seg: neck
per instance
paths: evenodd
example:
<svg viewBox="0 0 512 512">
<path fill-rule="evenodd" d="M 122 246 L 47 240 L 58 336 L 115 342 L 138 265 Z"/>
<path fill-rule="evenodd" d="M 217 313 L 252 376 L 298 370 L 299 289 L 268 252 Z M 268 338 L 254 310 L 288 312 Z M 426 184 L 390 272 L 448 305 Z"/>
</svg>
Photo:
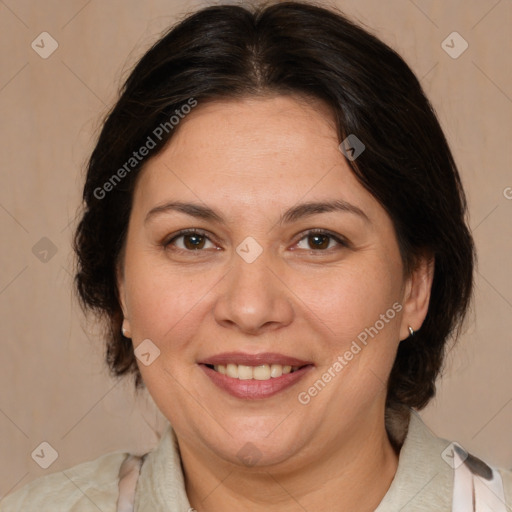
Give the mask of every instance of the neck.
<svg viewBox="0 0 512 512">
<path fill-rule="evenodd" d="M 380 421 L 366 422 L 349 432 L 343 432 L 343 439 L 336 437 L 328 446 L 324 444 L 314 457 L 310 452 L 307 462 L 275 466 L 243 468 L 216 457 L 204 457 L 204 453 L 189 448 L 187 443 L 179 443 L 184 469 L 187 495 L 193 508 L 199 512 L 211 512 L 221 510 L 249 510 L 253 512 L 274 511 L 284 512 L 308 510 L 318 512 L 348 511 L 369 512 L 374 511 L 388 490 L 397 469 L 398 457 L 387 436 L 382 415 Z"/>
</svg>

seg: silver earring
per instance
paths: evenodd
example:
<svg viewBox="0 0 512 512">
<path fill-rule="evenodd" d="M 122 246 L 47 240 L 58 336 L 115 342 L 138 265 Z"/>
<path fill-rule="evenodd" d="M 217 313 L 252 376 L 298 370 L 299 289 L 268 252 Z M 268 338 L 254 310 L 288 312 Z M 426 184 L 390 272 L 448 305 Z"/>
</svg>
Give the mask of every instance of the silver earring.
<svg viewBox="0 0 512 512">
<path fill-rule="evenodd" d="M 413 336 L 414 336 L 415 331 L 414 330 L 410 325 L 408 328 L 411 338 Z"/>
</svg>

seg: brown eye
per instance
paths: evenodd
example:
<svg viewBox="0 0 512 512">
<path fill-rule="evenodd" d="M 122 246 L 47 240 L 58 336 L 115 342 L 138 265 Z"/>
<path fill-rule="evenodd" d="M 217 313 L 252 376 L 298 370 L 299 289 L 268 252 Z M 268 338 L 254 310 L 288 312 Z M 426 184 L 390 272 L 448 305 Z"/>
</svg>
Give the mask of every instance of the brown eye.
<svg viewBox="0 0 512 512">
<path fill-rule="evenodd" d="M 308 237 L 308 244 L 311 249 L 327 249 L 329 245 L 331 237 L 327 235 L 323 234 L 309 234 Z"/>
<path fill-rule="evenodd" d="M 329 232 L 319 231 L 310 231 L 309 233 L 305 233 L 302 239 L 297 244 L 297 248 L 312 251 L 310 250 L 321 252 L 333 249 L 340 249 L 348 247 L 348 243 L 340 236 L 337 236 Z"/>
<path fill-rule="evenodd" d="M 183 237 L 184 245 L 187 249 L 192 250 L 202 249 L 204 247 L 206 239 L 203 235 L 197 234 L 191 234 L 189 235 L 184 235 Z"/>
<path fill-rule="evenodd" d="M 216 247 L 211 241 L 208 236 L 202 233 L 194 231 L 186 231 L 180 233 L 164 244 L 165 248 L 175 248 L 182 251 L 199 251 L 205 249 L 211 249 Z"/>
</svg>

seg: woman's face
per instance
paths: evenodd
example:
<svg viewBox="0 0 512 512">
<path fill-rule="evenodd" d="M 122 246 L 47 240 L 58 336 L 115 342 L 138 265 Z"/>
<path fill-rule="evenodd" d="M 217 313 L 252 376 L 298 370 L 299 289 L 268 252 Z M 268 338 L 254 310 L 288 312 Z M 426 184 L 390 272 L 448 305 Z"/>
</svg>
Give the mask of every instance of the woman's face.
<svg viewBox="0 0 512 512">
<path fill-rule="evenodd" d="M 393 225 L 384 208 L 357 182 L 338 146 L 333 119 L 322 103 L 281 96 L 200 104 L 181 123 L 167 148 L 148 162 L 137 182 L 119 283 L 128 332 L 133 341 L 143 379 L 156 404 L 172 424 L 181 442 L 195 452 L 238 464 L 287 465 L 295 467 L 368 433 L 368 425 L 383 424 L 386 384 L 400 339 L 408 337 L 407 325 L 420 328 L 428 302 L 428 287 L 405 278 Z"/>
</svg>

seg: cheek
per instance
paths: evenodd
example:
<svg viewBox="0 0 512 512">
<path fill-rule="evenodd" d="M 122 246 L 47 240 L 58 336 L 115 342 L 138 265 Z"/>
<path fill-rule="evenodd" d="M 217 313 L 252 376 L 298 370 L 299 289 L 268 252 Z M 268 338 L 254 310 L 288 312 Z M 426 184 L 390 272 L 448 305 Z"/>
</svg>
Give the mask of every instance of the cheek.
<svg viewBox="0 0 512 512">
<path fill-rule="evenodd" d="M 343 344 L 356 338 L 359 334 L 379 321 L 381 315 L 385 316 L 386 331 L 390 331 L 388 327 L 396 324 L 397 313 L 392 304 L 400 300 L 400 274 L 388 264 L 378 258 L 366 258 L 365 262 L 360 262 L 333 269 L 329 272 L 323 272 L 304 280 L 297 279 L 294 288 L 298 297 L 302 298 L 305 312 L 308 308 L 314 315 L 309 314 L 330 338 L 334 344 Z M 377 327 L 381 326 L 381 320 Z"/>
<path fill-rule="evenodd" d="M 148 338 L 162 341 L 171 338 L 177 343 L 196 322 L 198 315 L 203 314 L 205 306 L 214 290 L 216 285 L 222 278 L 220 271 L 177 270 L 160 258 L 149 257 L 143 254 L 134 254 L 133 258 L 127 261 L 125 272 L 126 278 L 129 314 L 133 333 L 135 338 Z"/>
<path fill-rule="evenodd" d="M 401 274 L 383 260 L 374 259 L 373 264 L 355 265 L 350 268 L 339 269 L 321 278 L 313 279 L 297 293 L 308 297 L 303 301 L 315 314 L 309 313 L 314 331 L 321 334 L 317 339 L 318 343 L 319 369 L 302 391 L 308 393 L 312 388 L 314 394 L 318 379 L 330 383 L 326 392 L 318 393 L 317 408 L 327 407 L 335 416 L 348 408 L 354 411 L 368 405 L 384 388 L 394 361 L 398 344 L 401 311 L 400 296 Z"/>
</svg>

